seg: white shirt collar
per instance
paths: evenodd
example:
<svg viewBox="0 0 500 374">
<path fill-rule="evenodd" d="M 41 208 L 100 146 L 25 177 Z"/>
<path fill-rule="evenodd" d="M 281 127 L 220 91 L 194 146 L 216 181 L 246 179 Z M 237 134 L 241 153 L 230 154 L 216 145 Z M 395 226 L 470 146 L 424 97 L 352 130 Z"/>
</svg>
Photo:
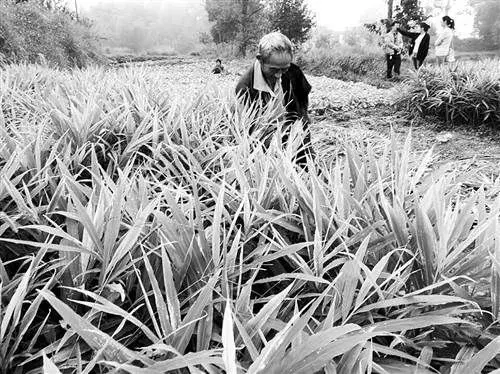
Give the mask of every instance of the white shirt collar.
<svg viewBox="0 0 500 374">
<path fill-rule="evenodd" d="M 267 92 L 273 97 L 277 97 L 281 87 L 281 78 L 278 79 L 275 84 L 274 90 L 269 86 L 264 77 L 262 73 L 261 65 L 259 60 L 256 60 L 254 64 L 254 71 L 253 88 L 259 91 Z"/>
</svg>

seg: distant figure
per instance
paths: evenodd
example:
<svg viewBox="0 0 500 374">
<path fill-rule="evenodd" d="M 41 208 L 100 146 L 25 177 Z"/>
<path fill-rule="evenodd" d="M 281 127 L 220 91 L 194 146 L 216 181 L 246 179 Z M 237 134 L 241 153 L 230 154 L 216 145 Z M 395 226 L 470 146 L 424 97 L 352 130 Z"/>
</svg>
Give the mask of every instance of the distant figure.
<svg viewBox="0 0 500 374">
<path fill-rule="evenodd" d="M 224 72 L 224 67 L 223 67 L 221 59 L 217 59 L 216 62 L 216 64 L 213 70 L 212 71 L 213 74 L 220 74 Z"/>
<path fill-rule="evenodd" d="M 436 51 L 435 51 L 439 66 L 441 66 L 455 61 L 455 56 L 453 46 L 453 41 L 455 26 L 455 22 L 452 18 L 448 16 L 444 16 L 442 19 L 442 25 L 443 29 L 439 36 L 435 42 Z"/>
<path fill-rule="evenodd" d="M 401 34 L 411 39 L 409 50 L 409 54 L 412 59 L 415 69 L 418 70 L 422 65 L 424 61 L 428 54 L 430 41 L 430 36 L 428 33 L 430 26 L 424 22 L 420 22 L 416 28 L 418 32 L 411 32 L 405 31 L 400 28 L 397 29 Z"/>
<path fill-rule="evenodd" d="M 388 32 L 384 35 L 383 42 L 384 51 L 386 56 L 387 68 L 387 79 L 391 79 L 393 76 L 393 69 L 396 77 L 400 77 L 401 58 L 401 54 L 404 46 L 402 37 L 397 31 L 401 24 L 397 21 L 393 21 L 390 25 Z"/>
<path fill-rule="evenodd" d="M 245 99 L 247 103 L 259 101 L 264 105 L 268 105 L 272 101 L 284 106 L 286 117 L 286 123 L 289 124 L 298 119 L 302 120 L 304 135 L 302 147 L 296 157 L 297 163 L 302 166 L 306 165 L 306 154 L 311 154 L 308 107 L 308 96 L 311 90 L 311 86 L 300 68 L 292 62 L 293 56 L 291 41 L 284 35 L 278 32 L 274 32 L 263 36 L 259 43 L 258 52 L 255 62 L 241 78 L 236 87 L 236 95 Z"/>
</svg>

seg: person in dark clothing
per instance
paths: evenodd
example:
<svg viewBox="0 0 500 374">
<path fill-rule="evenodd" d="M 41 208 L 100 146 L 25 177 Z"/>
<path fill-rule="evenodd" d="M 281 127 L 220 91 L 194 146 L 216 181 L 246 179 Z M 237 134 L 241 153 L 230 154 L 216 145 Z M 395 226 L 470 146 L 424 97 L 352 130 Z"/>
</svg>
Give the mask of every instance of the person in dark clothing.
<svg viewBox="0 0 500 374">
<path fill-rule="evenodd" d="M 308 114 L 309 94 L 312 88 L 301 69 L 292 62 L 293 57 L 292 44 L 286 36 L 278 32 L 274 32 L 264 36 L 259 43 L 258 53 L 254 63 L 238 82 L 235 90 L 238 97 L 242 98 L 248 104 L 258 102 L 264 106 L 271 104 L 282 105 L 285 111 L 285 126 L 288 132 L 291 124 L 298 120 L 302 120 L 304 136 L 301 148 L 296 156 L 296 162 L 305 168 L 307 162 L 306 155 L 311 155 L 312 150 L 309 127 L 310 121 Z M 283 140 L 286 144 L 288 136 L 286 134 Z"/>
<path fill-rule="evenodd" d="M 216 62 L 216 66 L 213 68 L 212 73 L 215 74 L 222 74 L 224 72 L 224 68 L 220 59 L 217 59 Z"/>
<path fill-rule="evenodd" d="M 411 56 L 415 69 L 418 70 L 422 65 L 424 61 L 428 54 L 430 42 L 430 35 L 427 33 L 430 27 L 426 22 L 421 22 L 418 26 L 418 32 L 409 32 L 398 28 L 398 32 L 407 37 L 410 38 L 409 55 Z"/>
</svg>

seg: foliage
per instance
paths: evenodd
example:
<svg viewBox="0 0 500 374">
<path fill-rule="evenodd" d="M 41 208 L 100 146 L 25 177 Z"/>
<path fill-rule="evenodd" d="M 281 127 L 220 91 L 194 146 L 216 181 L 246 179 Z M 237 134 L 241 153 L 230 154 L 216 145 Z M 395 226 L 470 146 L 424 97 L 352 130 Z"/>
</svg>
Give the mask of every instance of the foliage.
<svg viewBox="0 0 500 374">
<path fill-rule="evenodd" d="M 500 2 L 493 0 L 471 0 L 471 3 L 474 8 L 475 14 L 474 23 L 479 35 L 485 42 L 489 49 L 500 49 L 500 20 L 498 16 L 500 13 Z"/>
<path fill-rule="evenodd" d="M 384 69 L 383 60 L 380 56 L 380 53 L 373 53 L 361 54 L 351 53 L 352 48 L 346 47 L 341 47 L 335 51 L 320 49 L 312 50 L 298 56 L 297 61 L 309 72 L 316 75 L 324 75 L 333 78 L 344 80 L 358 80 L 369 75 L 373 75 L 378 72 L 382 77 Z"/>
<path fill-rule="evenodd" d="M 300 44 L 306 40 L 313 25 L 313 18 L 303 0 L 274 0 L 270 1 L 256 0 L 208 0 L 205 4 L 209 21 L 213 22 L 211 33 L 213 39 L 216 44 L 237 43 L 239 56 L 245 56 L 249 48 L 256 45 L 262 35 L 272 30 L 279 30 L 289 37 L 295 44 Z"/>
<path fill-rule="evenodd" d="M 1 294 L 0 359 L 3 373 L 57 367 L 62 371 L 150 373 L 170 372 L 257 373 L 373 372 L 386 373 L 451 371 L 460 374 L 500 368 L 495 358 L 498 353 L 499 279 L 499 201 L 481 187 L 462 198 L 461 177 L 430 172 L 431 152 L 417 156 L 410 151 L 410 138 L 401 149 L 396 142 L 375 143 L 339 139 L 339 153 L 329 162 L 311 164 L 307 173 L 292 163 L 301 137 L 298 124 L 292 127 L 288 144 L 282 148 L 280 130 L 271 138 L 266 152 L 259 138 L 271 124 L 279 130 L 279 111 L 242 108 L 223 93 L 207 93 L 197 98 L 170 96 L 159 69 L 136 68 L 111 71 L 96 68 L 84 71 L 59 72 L 35 66 L 8 67 L 1 76 L 0 219 L 2 250 L 0 254 L 0 290 Z M 256 131 L 251 137 L 246 130 L 252 125 Z"/>
<path fill-rule="evenodd" d="M 211 34 L 216 44 L 221 43 L 236 42 L 239 47 L 239 55 L 245 56 L 248 48 L 253 44 L 255 44 L 264 33 L 269 30 L 268 22 L 265 4 L 260 0 L 206 0 L 205 5 L 209 21 L 214 23 L 211 29 Z"/>
<path fill-rule="evenodd" d="M 485 60 L 480 62 L 461 63 L 454 69 L 431 67 L 425 67 L 409 81 L 410 88 L 402 98 L 401 103 L 406 106 L 413 115 L 425 115 L 429 114 L 436 115 L 449 123 L 476 126 L 482 124 L 489 124 L 497 127 L 500 122 L 500 73 L 498 68 L 499 60 Z"/>
<path fill-rule="evenodd" d="M 55 66 L 64 67 L 82 67 L 100 60 L 99 51 L 97 40 L 91 29 L 82 23 L 74 22 L 69 14 L 62 12 L 52 12 L 36 3 L 28 2 L 17 5 L 11 2 L 0 2 L 0 51 L 0 55 L 5 56 L 6 61 L 15 62 L 19 61 L 46 62 Z"/>
<path fill-rule="evenodd" d="M 294 44 L 301 44 L 308 39 L 309 33 L 314 24 L 314 19 L 304 0 L 273 0 L 270 4 L 269 16 L 271 29 L 278 30 L 289 37 Z"/>
<path fill-rule="evenodd" d="M 315 75 L 324 75 L 333 78 L 345 80 L 364 80 L 368 78 L 383 77 L 385 73 L 385 64 L 379 43 L 380 39 L 378 34 L 370 32 L 365 27 L 351 28 L 345 32 L 336 34 L 323 32 L 314 34 L 309 42 L 305 44 L 299 53 L 298 58 L 299 64 Z"/>
<path fill-rule="evenodd" d="M 476 37 L 470 38 L 455 38 L 454 43 L 456 50 L 461 52 L 490 52 L 494 53 L 496 49 L 492 47 L 491 43 L 482 38 Z"/>
<path fill-rule="evenodd" d="M 425 16 L 423 8 L 420 5 L 420 0 L 402 0 L 400 5 L 396 6 L 394 19 L 400 21 L 404 27 L 407 27 L 409 21 L 418 22 L 425 21 L 428 17 Z"/>
</svg>

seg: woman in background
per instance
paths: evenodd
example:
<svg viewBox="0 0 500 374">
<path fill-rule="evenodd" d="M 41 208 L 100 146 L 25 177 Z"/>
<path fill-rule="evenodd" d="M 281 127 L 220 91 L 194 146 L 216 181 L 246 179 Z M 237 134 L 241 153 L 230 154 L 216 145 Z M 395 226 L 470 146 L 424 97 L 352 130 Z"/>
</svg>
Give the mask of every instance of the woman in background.
<svg viewBox="0 0 500 374">
<path fill-rule="evenodd" d="M 442 19 L 443 30 L 439 36 L 435 43 L 436 51 L 436 56 L 438 60 L 438 65 L 442 66 L 450 62 L 454 62 L 453 37 L 454 36 L 455 24 L 454 20 L 448 16 L 444 16 Z"/>
<path fill-rule="evenodd" d="M 417 27 L 417 32 L 411 32 L 405 31 L 400 28 L 397 29 L 402 35 L 410 38 L 411 40 L 409 48 L 409 54 L 412 59 L 415 69 L 418 70 L 422 65 L 424 61 L 428 54 L 429 47 L 430 41 L 430 35 L 427 33 L 430 27 L 426 22 L 421 22 Z"/>
</svg>

